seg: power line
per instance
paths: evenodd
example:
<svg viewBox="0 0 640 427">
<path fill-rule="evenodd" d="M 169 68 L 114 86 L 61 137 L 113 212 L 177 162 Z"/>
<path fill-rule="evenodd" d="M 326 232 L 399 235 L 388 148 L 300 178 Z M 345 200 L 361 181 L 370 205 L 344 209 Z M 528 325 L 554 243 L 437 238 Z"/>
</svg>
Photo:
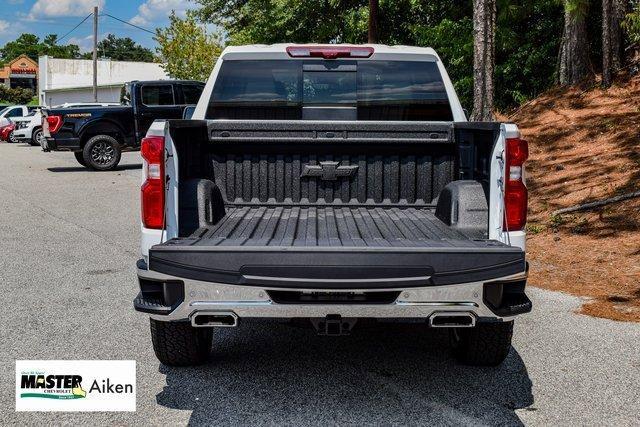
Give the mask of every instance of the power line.
<svg viewBox="0 0 640 427">
<path fill-rule="evenodd" d="M 93 15 L 93 13 L 88 14 L 83 20 L 72 29 L 65 34 L 57 40 L 58 43 L 63 39 L 70 34 L 86 21 L 87 19 Z"/>
<path fill-rule="evenodd" d="M 151 34 L 155 34 L 155 32 L 142 27 L 136 25 L 121 19 L 109 14 L 105 13 L 104 13 L 100 15 L 102 16 L 106 16 L 116 20 L 125 24 L 133 27 Z"/>
</svg>

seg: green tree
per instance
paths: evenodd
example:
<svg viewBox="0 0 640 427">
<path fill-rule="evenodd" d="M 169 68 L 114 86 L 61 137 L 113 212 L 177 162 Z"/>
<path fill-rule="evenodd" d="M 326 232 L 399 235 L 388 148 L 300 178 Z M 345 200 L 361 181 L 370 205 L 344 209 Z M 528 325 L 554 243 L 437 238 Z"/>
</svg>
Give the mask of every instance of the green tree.
<svg viewBox="0 0 640 427">
<path fill-rule="evenodd" d="M 78 46 L 74 44 L 59 45 L 57 40 L 58 36 L 54 34 L 46 35 L 43 40 L 40 55 L 48 55 L 56 58 L 67 59 L 72 59 L 80 57 L 80 50 Z"/>
<path fill-rule="evenodd" d="M 193 15 L 189 14 L 183 19 L 171 13 L 169 27 L 157 29 L 155 39 L 159 46 L 157 50 L 163 61 L 163 68 L 171 77 L 179 79 L 192 79 L 204 81 L 208 78 L 216 60 L 222 51 L 222 45 L 218 36 L 207 32 L 203 25 L 198 23 Z"/>
<path fill-rule="evenodd" d="M 416 45 L 433 47 L 447 67 L 447 71 L 454 84 L 457 93 L 464 107 L 470 110 L 473 103 L 473 24 L 470 16 L 458 20 L 442 19 L 437 25 L 429 26 L 420 26 L 415 29 L 416 35 Z"/>
<path fill-rule="evenodd" d="M 9 61 L 17 57 L 22 54 L 24 54 L 36 61 L 41 50 L 42 46 L 39 39 L 36 35 L 27 33 L 19 35 L 19 37 L 12 41 L 6 43 L 0 50 L 0 57 L 3 63 Z"/>
<path fill-rule="evenodd" d="M 98 42 L 97 47 L 99 57 L 105 57 L 113 60 L 120 61 L 154 62 L 155 58 L 153 52 L 149 49 L 144 47 L 137 43 L 129 37 L 119 38 L 112 34 L 108 34 L 106 38 Z M 86 59 L 91 59 L 91 52 L 83 55 Z"/>
<path fill-rule="evenodd" d="M 196 12 L 202 21 L 214 23 L 225 30 L 231 44 L 299 42 L 322 42 L 365 43 L 367 39 L 368 17 L 368 0 L 336 0 L 320 1 L 298 0 L 196 0 L 202 7 Z"/>
<path fill-rule="evenodd" d="M 555 83 L 557 62 L 556 62 L 563 30 L 563 4 L 556 0 L 537 0 L 533 2 L 522 2 L 518 4 L 499 0 L 496 35 L 496 108 L 504 109 L 521 104 L 538 95 Z"/>
<path fill-rule="evenodd" d="M 495 105 L 497 109 L 508 109 L 524 102 L 552 86 L 560 64 L 567 70 L 567 59 L 578 56 L 583 65 L 585 53 L 594 62 L 600 55 L 600 20 L 598 7 L 586 14 L 587 25 L 575 25 L 571 18 L 588 0 L 496 0 L 495 67 Z M 223 29 L 229 44 L 270 43 L 363 43 L 367 41 L 368 0 L 193 0 L 201 6 L 196 12 L 199 19 L 207 23 L 212 23 Z M 379 0 L 378 33 L 380 43 L 392 45 L 402 44 L 433 47 L 443 60 L 464 106 L 470 110 L 472 106 L 473 68 L 473 49 L 472 0 Z M 569 13 L 567 34 L 574 34 L 570 39 L 575 40 L 575 26 L 581 43 L 565 43 L 562 59 L 558 56 L 563 38 L 566 5 Z M 637 14 L 626 19 L 625 26 L 628 35 L 638 34 Z M 567 48 L 568 44 L 583 45 L 584 52 L 575 52 Z M 589 43 L 584 46 L 585 36 Z M 581 32 L 585 27 L 588 34 Z"/>
<path fill-rule="evenodd" d="M 369 8 L 369 0 L 328 0 L 324 1 L 292 0 L 193 0 L 201 6 L 196 12 L 198 17 L 205 22 L 214 23 L 223 29 L 231 44 L 258 43 L 308 42 L 325 43 L 365 43 L 367 39 Z M 437 25 L 445 18 L 454 21 L 472 16 L 471 0 L 383 0 L 379 2 L 378 19 L 378 37 L 381 43 L 392 44 L 406 44 L 415 43 L 416 31 L 425 27 Z"/>
<path fill-rule="evenodd" d="M 22 54 L 25 54 L 36 62 L 39 56 L 46 55 L 64 59 L 78 58 L 80 55 L 79 47 L 75 44 L 57 45 L 57 35 L 52 34 L 47 35 L 42 42 L 35 34 L 23 33 L 19 37 L 12 41 L 6 43 L 0 50 L 0 61 L 4 63 L 8 61 L 12 60 Z"/>
<path fill-rule="evenodd" d="M 576 84 L 589 75 L 589 44 L 587 18 L 589 7 L 589 0 L 563 0 L 564 4 L 564 29 L 561 40 L 558 61 L 558 83 L 571 85 Z"/>
<path fill-rule="evenodd" d="M 640 43 L 640 0 L 632 0 L 631 5 L 631 10 L 626 14 L 622 25 L 630 42 L 633 43 Z"/>
</svg>

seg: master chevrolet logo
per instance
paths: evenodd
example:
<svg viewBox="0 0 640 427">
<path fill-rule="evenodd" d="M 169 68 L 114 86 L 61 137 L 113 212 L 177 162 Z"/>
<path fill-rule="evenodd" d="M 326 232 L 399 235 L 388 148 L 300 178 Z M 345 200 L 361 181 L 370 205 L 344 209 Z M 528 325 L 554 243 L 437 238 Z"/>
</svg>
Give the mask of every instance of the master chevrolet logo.
<svg viewBox="0 0 640 427">
<path fill-rule="evenodd" d="M 77 399 L 86 397 L 86 391 L 81 388 L 82 377 L 78 375 L 60 374 L 46 375 L 42 373 L 40 374 L 22 374 L 20 388 L 26 391 L 19 395 L 23 398 L 38 398 L 61 399 Z"/>
<path fill-rule="evenodd" d="M 16 384 L 15 399 L 17 411 L 135 411 L 136 403 L 136 382 L 135 361 L 121 360 L 16 360 Z"/>
<path fill-rule="evenodd" d="M 334 181 L 339 177 L 349 177 L 354 175 L 358 169 L 358 165 L 347 165 L 339 166 L 339 162 L 331 161 L 323 161 L 316 165 L 304 165 L 304 167 L 301 176 L 312 177 L 319 177 L 321 180 Z"/>
</svg>

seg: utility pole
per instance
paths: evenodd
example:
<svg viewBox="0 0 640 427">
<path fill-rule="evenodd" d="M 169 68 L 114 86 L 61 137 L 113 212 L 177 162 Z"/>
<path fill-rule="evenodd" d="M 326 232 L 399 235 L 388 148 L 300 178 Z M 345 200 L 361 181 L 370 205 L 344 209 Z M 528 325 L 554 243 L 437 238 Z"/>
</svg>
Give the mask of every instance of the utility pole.
<svg viewBox="0 0 640 427">
<path fill-rule="evenodd" d="M 93 61 L 93 94 L 94 102 L 98 102 L 97 83 L 97 48 L 98 26 L 98 6 L 95 6 L 93 13 L 93 53 L 92 57 Z"/>
</svg>

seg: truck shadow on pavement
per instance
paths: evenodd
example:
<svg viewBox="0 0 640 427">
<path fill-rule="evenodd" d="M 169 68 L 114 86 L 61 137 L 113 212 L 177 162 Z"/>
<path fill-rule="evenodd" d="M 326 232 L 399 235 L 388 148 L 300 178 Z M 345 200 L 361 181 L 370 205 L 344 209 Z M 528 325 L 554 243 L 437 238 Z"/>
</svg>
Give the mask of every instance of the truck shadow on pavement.
<svg viewBox="0 0 640 427">
<path fill-rule="evenodd" d="M 450 355 L 447 330 L 430 330 L 421 325 L 385 324 L 375 328 L 356 330 L 349 337 L 317 337 L 313 330 L 269 322 L 245 321 L 236 329 L 219 329 L 215 331 L 213 352 L 209 364 L 195 368 L 172 368 L 160 365 L 160 372 L 166 375 L 166 386 L 156 397 L 158 404 L 170 408 L 192 411 L 190 424 L 416 424 L 429 423 L 464 424 L 522 424 L 513 410 L 533 405 L 532 384 L 522 359 L 514 348 L 501 366 L 494 368 L 476 368 L 457 364 Z"/>
</svg>

